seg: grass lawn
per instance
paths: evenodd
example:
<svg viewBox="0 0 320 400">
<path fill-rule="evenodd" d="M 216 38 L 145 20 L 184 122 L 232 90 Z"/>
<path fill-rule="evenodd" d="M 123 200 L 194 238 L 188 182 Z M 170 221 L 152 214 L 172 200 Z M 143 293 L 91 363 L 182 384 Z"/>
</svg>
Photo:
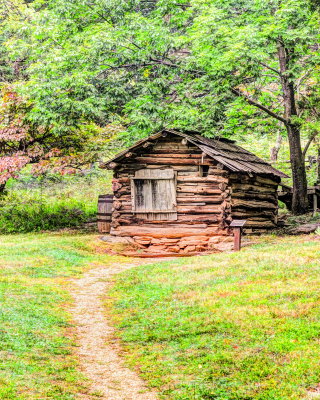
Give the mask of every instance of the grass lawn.
<svg viewBox="0 0 320 400">
<path fill-rule="evenodd" d="M 74 399 L 76 393 L 85 392 L 85 381 L 77 371 L 77 360 L 73 354 L 74 338 L 70 318 L 65 309 L 71 300 L 68 294 L 69 279 L 79 276 L 83 270 L 95 266 L 105 265 L 118 259 L 95 251 L 96 240 L 94 235 L 25 234 L 24 235 L 0 236 L 0 400 L 50 399 L 65 400 Z"/>
<path fill-rule="evenodd" d="M 163 262 L 128 271 L 116 277 L 116 282 L 111 295 L 105 301 L 112 306 L 112 317 L 125 348 L 128 363 L 140 369 L 143 377 L 161 391 L 163 398 L 175 400 L 288 400 L 309 399 L 307 392 L 320 386 L 320 242 L 315 236 L 305 237 L 265 238 L 251 248 L 245 248 L 240 253 L 222 254 Z"/>
</svg>

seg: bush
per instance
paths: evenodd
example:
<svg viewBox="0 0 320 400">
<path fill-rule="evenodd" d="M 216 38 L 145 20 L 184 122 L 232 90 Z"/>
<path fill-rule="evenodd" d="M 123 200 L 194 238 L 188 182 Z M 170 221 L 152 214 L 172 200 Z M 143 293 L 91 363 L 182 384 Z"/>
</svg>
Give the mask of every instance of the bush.
<svg viewBox="0 0 320 400">
<path fill-rule="evenodd" d="M 42 180 L 35 178 L 28 174 L 20 179 L 9 183 L 7 194 L 0 199 L 0 233 L 16 233 L 81 227 L 85 223 L 96 217 L 98 195 L 110 192 L 111 175 L 105 172 L 101 173 L 94 171 L 91 175 L 85 176 L 76 176 L 70 177 L 52 176 Z"/>
<path fill-rule="evenodd" d="M 0 217 L 0 232 L 5 233 L 27 232 L 43 230 L 52 230 L 69 227 L 76 227 L 82 225 L 95 215 L 95 213 L 88 213 L 83 204 L 79 202 L 70 202 L 67 204 L 57 202 L 49 203 L 43 203 L 31 197 L 22 199 L 16 194 L 5 197 L 0 203 L 1 210 Z"/>
</svg>

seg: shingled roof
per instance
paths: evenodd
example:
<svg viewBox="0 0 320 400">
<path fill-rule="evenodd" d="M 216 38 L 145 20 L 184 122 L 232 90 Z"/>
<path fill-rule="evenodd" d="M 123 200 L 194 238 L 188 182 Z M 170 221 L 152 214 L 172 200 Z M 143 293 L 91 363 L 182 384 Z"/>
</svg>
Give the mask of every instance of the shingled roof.
<svg viewBox="0 0 320 400">
<path fill-rule="evenodd" d="M 288 176 L 282 172 L 274 168 L 265 161 L 252 153 L 237 145 L 231 140 L 221 138 L 211 139 L 205 137 L 195 132 L 187 133 L 169 129 L 165 129 L 159 132 L 137 142 L 132 146 L 121 152 L 113 158 L 99 167 L 104 168 L 108 168 L 108 164 L 112 162 L 118 162 L 125 157 L 128 151 L 136 149 L 148 141 L 156 140 L 162 136 L 164 132 L 170 133 L 184 138 L 201 149 L 206 154 L 213 159 L 222 164 L 230 170 L 236 172 L 242 172 L 260 174 L 264 174 L 278 176 L 282 178 L 288 178 Z"/>
</svg>

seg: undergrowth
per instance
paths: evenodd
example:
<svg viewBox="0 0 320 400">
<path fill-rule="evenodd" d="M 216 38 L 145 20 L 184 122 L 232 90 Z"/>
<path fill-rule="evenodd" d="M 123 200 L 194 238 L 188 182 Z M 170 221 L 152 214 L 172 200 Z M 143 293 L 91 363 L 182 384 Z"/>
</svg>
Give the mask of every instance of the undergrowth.
<svg viewBox="0 0 320 400">
<path fill-rule="evenodd" d="M 83 227 L 86 222 L 94 221 L 96 218 L 98 195 L 110 192 L 110 173 L 103 171 L 93 171 L 85 176 L 74 176 L 64 177 L 52 175 L 44 178 L 35 178 L 28 174 L 23 175 L 17 180 L 9 183 L 6 194 L 0 198 L 0 233 L 22 233 L 35 231 L 52 230 L 67 228 Z"/>
</svg>

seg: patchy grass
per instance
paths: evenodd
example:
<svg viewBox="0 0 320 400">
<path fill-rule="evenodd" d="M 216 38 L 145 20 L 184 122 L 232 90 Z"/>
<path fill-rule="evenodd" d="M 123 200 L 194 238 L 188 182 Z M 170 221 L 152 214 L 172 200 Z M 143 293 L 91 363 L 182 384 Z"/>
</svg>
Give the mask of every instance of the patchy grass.
<svg viewBox="0 0 320 400">
<path fill-rule="evenodd" d="M 118 276 L 108 304 L 112 306 L 112 315 L 120 337 L 126 349 L 128 363 L 139 369 L 146 380 L 161 391 L 163 398 L 175 400 L 299 400 L 308 398 L 307 391 L 320 386 L 320 242 L 315 236 L 276 238 L 271 236 L 262 238 L 260 243 L 234 254 L 215 254 L 208 257 L 197 257 L 164 262 L 126 272 Z"/>
<path fill-rule="evenodd" d="M 0 400 L 25 400 L 46 399 L 69 400 L 74 399 L 76 393 L 85 392 L 85 381 L 77 370 L 77 360 L 73 354 L 74 338 L 70 317 L 65 310 L 71 300 L 67 292 L 70 278 L 77 277 L 83 270 L 95 265 L 107 264 L 121 259 L 109 256 L 95 250 L 96 239 L 94 235 L 77 236 L 48 234 L 24 235 L 0 236 Z"/>
</svg>

